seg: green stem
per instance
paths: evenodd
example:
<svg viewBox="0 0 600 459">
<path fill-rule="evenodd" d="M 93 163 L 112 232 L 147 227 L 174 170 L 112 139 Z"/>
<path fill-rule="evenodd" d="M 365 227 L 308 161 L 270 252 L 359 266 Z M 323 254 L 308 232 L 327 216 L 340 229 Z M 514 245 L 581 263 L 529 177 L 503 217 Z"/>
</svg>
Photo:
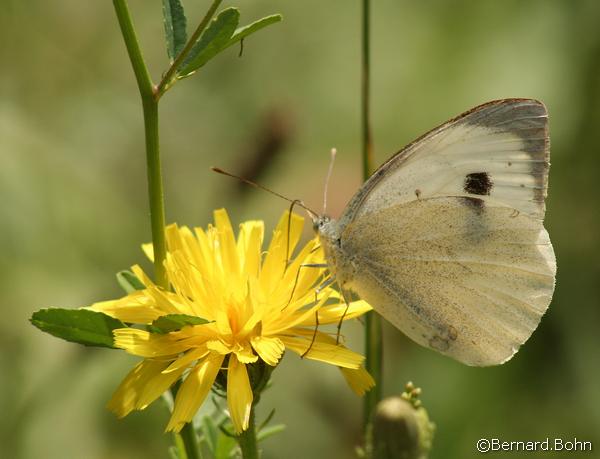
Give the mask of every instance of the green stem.
<svg viewBox="0 0 600 459">
<path fill-rule="evenodd" d="M 158 102 L 153 98 L 148 99 L 142 98 L 143 105 L 146 145 L 147 173 L 151 223 L 153 245 L 154 251 L 154 263 L 156 284 L 166 290 L 169 288 L 169 283 L 164 262 L 166 258 L 165 223 L 165 216 L 160 153 L 159 149 L 158 110 Z"/>
<path fill-rule="evenodd" d="M 362 0 L 362 54 L 361 77 L 361 119 L 362 141 L 362 156 L 363 178 L 366 181 L 374 171 L 373 158 L 373 143 L 371 130 L 370 111 L 370 0 Z"/>
<path fill-rule="evenodd" d="M 192 422 L 185 424 L 182 429 L 179 435 L 183 442 L 187 457 L 187 459 L 200 459 L 201 455 L 199 449 L 198 441 L 195 429 Z"/>
<path fill-rule="evenodd" d="M 259 457 L 257 440 L 256 435 L 255 417 L 255 413 L 254 406 L 252 406 L 250 416 L 249 425 L 248 429 L 244 431 L 236 437 L 242 452 L 242 459 L 258 459 Z"/>
<path fill-rule="evenodd" d="M 126 0 L 112 0 L 127 50 L 133 69 L 141 97 L 143 110 L 145 134 L 148 184 L 152 237 L 154 252 L 155 283 L 166 290 L 170 287 L 164 264 L 166 257 L 165 216 L 161 168 L 159 148 L 158 99 L 140 48 Z M 175 443 L 179 451 L 179 456 L 188 459 L 200 459 L 199 452 L 192 423 L 187 423 L 177 437 Z M 177 385 L 171 389 L 174 398 L 177 391 Z"/>
<path fill-rule="evenodd" d="M 148 186 L 153 247 L 154 247 L 154 261 L 156 284 L 164 288 L 168 289 L 168 282 L 164 265 L 164 261 L 166 257 L 166 247 L 164 230 L 165 222 L 162 181 L 159 150 L 158 121 L 158 106 L 154 96 L 154 87 L 140 49 L 139 44 L 127 5 L 126 0 L 113 0 L 114 7 L 137 82 L 142 101 L 144 118 L 148 180 Z"/>
<path fill-rule="evenodd" d="M 213 2 L 206 14 L 184 47 L 172 63 L 158 85 L 156 92 L 156 99 L 160 98 L 168 88 L 172 80 L 180 66 L 188 55 L 191 50 L 198 40 L 210 21 L 219 6 L 222 2 L 222 0 L 213 0 Z"/>
<path fill-rule="evenodd" d="M 366 450 L 368 454 L 372 449 L 372 418 L 376 407 L 382 396 L 382 356 L 383 352 L 381 318 L 376 312 L 370 312 L 366 315 L 365 326 L 365 353 L 366 359 L 365 366 L 376 382 L 375 387 L 366 394 L 364 402 L 364 414 L 363 421 Z M 367 180 L 374 170 L 373 161 L 373 144 L 370 117 L 370 0 L 362 0 L 362 42 L 361 91 L 362 105 L 361 103 L 362 152 L 363 179 Z"/>
</svg>

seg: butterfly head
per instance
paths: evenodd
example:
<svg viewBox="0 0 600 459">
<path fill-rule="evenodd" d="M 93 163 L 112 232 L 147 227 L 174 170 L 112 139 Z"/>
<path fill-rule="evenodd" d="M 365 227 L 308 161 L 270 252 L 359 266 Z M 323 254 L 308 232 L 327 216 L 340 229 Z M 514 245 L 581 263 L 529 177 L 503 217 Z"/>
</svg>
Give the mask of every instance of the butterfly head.
<svg viewBox="0 0 600 459">
<path fill-rule="evenodd" d="M 330 253 L 332 246 L 339 246 L 340 237 L 339 236 L 339 231 L 337 221 L 325 215 L 313 218 L 313 229 L 318 236 L 325 251 L 326 255 Z"/>
<path fill-rule="evenodd" d="M 317 234 L 321 234 L 331 221 L 330 217 L 326 215 L 320 215 L 313 217 L 313 229 Z"/>
</svg>

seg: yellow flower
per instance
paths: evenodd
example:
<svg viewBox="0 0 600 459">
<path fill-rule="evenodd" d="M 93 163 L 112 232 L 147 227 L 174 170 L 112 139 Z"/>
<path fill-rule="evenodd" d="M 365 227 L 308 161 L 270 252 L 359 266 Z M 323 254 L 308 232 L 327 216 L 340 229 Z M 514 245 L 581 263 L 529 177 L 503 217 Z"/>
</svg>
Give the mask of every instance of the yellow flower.
<svg viewBox="0 0 600 459">
<path fill-rule="evenodd" d="M 154 284 L 137 265 L 131 269 L 146 287 L 120 299 L 94 304 L 91 308 L 128 323 L 150 324 L 159 317 L 170 314 L 184 314 L 205 318 L 210 323 L 186 326 L 179 330 L 164 334 L 133 328 L 114 330 L 115 345 L 130 353 L 145 358 L 126 376 L 107 406 L 121 418 L 136 409 L 144 409 L 181 377 L 185 378 L 178 391 L 167 431 L 178 431 L 192 418 L 208 394 L 219 373 L 226 374 L 227 403 L 235 431 L 239 433 L 248 427 L 253 398 L 253 388 L 248 365 L 276 366 L 286 349 L 311 359 L 338 366 L 352 389 L 361 396 L 375 384 L 362 365 L 363 357 L 336 343 L 336 338 L 318 329 L 314 340 L 317 312 L 319 325 L 332 324 L 359 316 L 372 308 L 360 300 L 352 303 L 344 316 L 345 306 L 334 289 L 328 287 L 321 290 L 315 303 L 315 291 L 326 273 L 325 269 L 300 265 L 323 263 L 323 254 L 316 238 L 310 241 L 289 261 L 302 233 L 303 219 L 295 214 L 285 213 L 280 220 L 266 253 L 262 251 L 264 227 L 262 220 L 241 223 L 237 241 L 226 211 L 222 209 L 214 212 L 215 225 L 207 229 L 170 226 L 166 229 L 168 250 L 166 266 L 172 291 L 165 291 Z M 152 258 L 152 245 L 144 245 L 144 251 Z"/>
</svg>

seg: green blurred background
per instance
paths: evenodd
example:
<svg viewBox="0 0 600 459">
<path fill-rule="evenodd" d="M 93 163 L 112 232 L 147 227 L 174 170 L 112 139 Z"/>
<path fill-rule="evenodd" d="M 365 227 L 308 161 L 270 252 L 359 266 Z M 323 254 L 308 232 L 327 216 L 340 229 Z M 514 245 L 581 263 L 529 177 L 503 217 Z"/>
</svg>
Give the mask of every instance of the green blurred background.
<svg viewBox="0 0 600 459">
<path fill-rule="evenodd" d="M 135 360 L 121 352 L 86 349 L 57 340 L 34 329 L 26 320 L 34 310 L 49 306 L 76 307 L 121 295 L 113 273 L 144 260 L 139 245 L 150 239 L 140 102 L 110 1 L 2 0 L 0 11 L 0 266 L 2 283 L 0 305 L 0 458 L 165 458 L 169 436 L 161 434 L 168 416 L 161 403 L 119 422 L 103 406 Z M 418 347 L 389 326 L 385 328 L 385 394 L 399 393 L 408 379 L 423 387 L 423 401 L 437 427 L 432 459 L 476 458 L 475 443 L 480 437 L 538 441 L 548 437 L 589 440 L 600 450 L 600 191 L 600 3 L 594 0 L 417 1 L 379 0 L 373 6 L 372 68 L 373 122 L 377 164 L 428 129 L 473 106 L 498 97 L 536 97 L 546 102 L 550 114 L 552 157 L 547 223 L 559 261 L 555 299 L 534 336 L 508 364 L 493 368 L 470 368 Z M 256 1 L 240 3 L 243 24 L 274 12 L 283 12 L 285 21 L 247 40 L 242 59 L 231 49 L 167 94 L 161 105 L 161 129 L 168 221 L 206 226 L 214 209 L 226 205 L 235 223 L 247 218 L 263 218 L 271 228 L 287 204 L 275 198 L 209 172 L 211 164 L 256 177 L 267 186 L 319 208 L 329 148 L 337 146 L 339 153 L 331 187 L 330 212 L 337 216 L 360 182 L 359 132 L 360 1 Z M 360 435 L 360 404 L 334 368 L 288 356 L 274 375 L 274 385 L 261 401 L 262 416 L 276 406 L 276 421 L 287 423 L 288 431 L 264 442 L 265 458 L 350 458 Z M 130 0 L 145 54 L 156 81 L 166 63 L 159 1 Z M 186 1 L 190 26 L 198 21 L 209 2 Z M 353 349 L 363 349 L 358 323 L 344 328 Z M 539 454 L 535 457 L 572 457 L 578 454 Z M 600 457 L 597 451 L 580 456 Z"/>
</svg>

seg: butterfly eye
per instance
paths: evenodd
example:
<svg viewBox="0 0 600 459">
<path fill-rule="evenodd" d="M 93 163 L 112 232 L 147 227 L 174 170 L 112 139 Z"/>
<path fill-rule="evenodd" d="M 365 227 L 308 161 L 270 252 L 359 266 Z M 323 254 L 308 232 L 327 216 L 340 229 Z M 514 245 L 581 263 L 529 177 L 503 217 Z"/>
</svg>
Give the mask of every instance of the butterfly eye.
<svg viewBox="0 0 600 459">
<path fill-rule="evenodd" d="M 329 217 L 323 216 L 322 216 L 317 219 L 313 221 L 313 229 L 316 233 L 320 231 L 324 228 L 325 224 L 329 222 Z"/>
</svg>

